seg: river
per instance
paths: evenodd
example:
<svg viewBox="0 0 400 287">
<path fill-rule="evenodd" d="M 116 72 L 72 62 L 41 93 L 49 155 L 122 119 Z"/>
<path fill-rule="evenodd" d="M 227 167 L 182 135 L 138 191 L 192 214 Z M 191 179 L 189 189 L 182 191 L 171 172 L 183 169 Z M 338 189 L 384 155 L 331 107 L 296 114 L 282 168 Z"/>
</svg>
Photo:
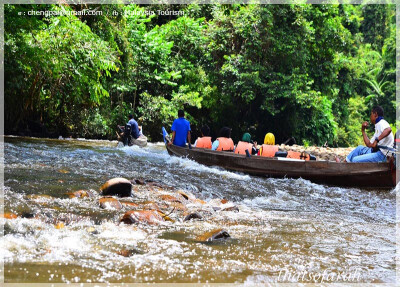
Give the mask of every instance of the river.
<svg viewBox="0 0 400 287">
<path fill-rule="evenodd" d="M 342 188 L 315 184 L 302 179 L 272 179 L 231 172 L 215 167 L 207 167 L 189 160 L 169 156 L 162 143 L 150 144 L 146 147 L 116 147 L 116 142 L 93 140 L 57 140 L 11 137 L 5 137 L 4 196 L 4 212 L 16 214 L 18 218 L 0 218 L 0 222 L 4 230 L 0 250 L 3 255 L 5 283 L 144 282 L 233 282 L 246 283 L 291 282 L 316 283 L 326 282 L 377 283 L 394 283 L 396 276 L 395 264 L 396 242 L 395 218 L 396 214 L 396 192 Z M 99 187 L 113 177 L 151 181 L 185 192 L 205 203 L 191 207 L 208 210 L 203 220 L 184 221 L 173 208 L 169 214 L 175 221 L 156 225 L 120 225 L 119 220 L 126 210 L 100 209 L 98 202 L 100 196 Z M 199 242 L 196 237 L 215 228 L 224 228 L 232 238 L 213 243 Z M 67 193 L 82 189 L 92 191 L 94 197 L 70 198 Z M 152 189 L 138 189 L 132 196 L 133 201 L 143 200 Z M 214 207 L 222 200 L 228 201 L 235 209 L 224 211 Z M 63 215 L 74 219 L 57 226 L 51 219 Z M 129 256 L 121 255 L 121 250 L 129 250 Z"/>
</svg>

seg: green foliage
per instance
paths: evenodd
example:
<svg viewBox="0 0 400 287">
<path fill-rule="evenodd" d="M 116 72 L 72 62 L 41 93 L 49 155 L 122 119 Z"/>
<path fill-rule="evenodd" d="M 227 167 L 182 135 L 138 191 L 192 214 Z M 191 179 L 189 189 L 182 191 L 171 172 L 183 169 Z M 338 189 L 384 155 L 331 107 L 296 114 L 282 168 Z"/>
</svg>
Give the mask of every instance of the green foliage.
<svg viewBox="0 0 400 287">
<path fill-rule="evenodd" d="M 362 122 L 370 120 L 368 118 L 369 114 L 363 98 L 357 96 L 349 100 L 348 108 L 349 112 L 349 116 L 345 125 L 341 125 L 338 131 L 338 146 L 354 146 L 364 144 L 361 132 L 361 126 Z"/>
<path fill-rule="evenodd" d="M 391 123 L 395 122 L 396 29 L 395 24 L 395 7 L 391 5 L 207 5 L 117 5 L 5 5 L 5 125 L 7 134 L 28 129 L 33 121 L 45 125 L 50 134 L 115 139 L 115 125 L 125 123 L 127 114 L 133 113 L 151 140 L 162 140 L 159 132 L 161 125 L 170 126 L 179 109 L 184 109 L 195 133 L 206 122 L 211 128 L 213 137 L 222 126 L 231 126 L 234 140 L 238 140 L 244 132 L 251 131 L 253 138 L 262 139 L 266 132 L 273 132 L 278 143 L 292 136 L 306 145 L 323 144 L 344 146 L 355 145 L 363 141 L 359 132 L 361 121 L 366 120 L 371 107 L 378 104 L 384 108 L 386 119 Z M 76 15 L 50 16 L 16 16 L 29 10 L 78 11 L 84 8 L 103 10 L 103 16 Z M 183 10 L 185 15 L 171 16 L 147 15 L 146 11 L 156 12 L 160 9 Z"/>
</svg>

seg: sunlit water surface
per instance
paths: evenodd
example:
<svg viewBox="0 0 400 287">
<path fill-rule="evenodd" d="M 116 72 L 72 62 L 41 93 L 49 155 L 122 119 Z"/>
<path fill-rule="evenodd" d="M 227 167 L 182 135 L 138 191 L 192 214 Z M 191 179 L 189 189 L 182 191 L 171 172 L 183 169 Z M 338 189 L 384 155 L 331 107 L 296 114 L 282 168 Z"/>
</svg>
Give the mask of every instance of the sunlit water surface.
<svg viewBox="0 0 400 287">
<path fill-rule="evenodd" d="M 318 185 L 302 179 L 271 179 L 230 172 L 216 167 L 207 167 L 189 160 L 169 156 L 163 144 L 149 144 L 147 148 L 131 147 L 117 147 L 117 142 L 77 140 L 48 140 L 5 137 L 5 174 L 4 211 L 19 214 L 42 213 L 49 219 L 59 214 L 71 214 L 83 217 L 59 229 L 48 220 L 30 218 L 0 219 L 4 232 L 0 249 L 4 261 L 6 282 L 194 282 L 319 282 L 323 280 L 338 282 L 395 282 L 395 191 L 379 191 L 341 188 Z M 183 190 L 211 204 L 215 200 L 225 198 L 238 206 L 239 211 L 214 212 L 208 219 L 185 222 L 179 220 L 158 226 L 132 226 L 117 223 L 124 212 L 100 209 L 98 203 L 100 185 L 114 177 L 151 180 Z M 197 235 L 216 228 L 224 228 L 232 236 L 230 240 L 213 244 L 200 243 L 194 239 Z M 66 193 L 80 189 L 91 190 L 96 194 L 95 198 L 69 198 Z M 121 256 L 118 252 L 123 249 L 133 250 L 134 254 L 128 257 Z M 48 195 L 52 197 L 37 200 L 31 195 Z"/>
</svg>

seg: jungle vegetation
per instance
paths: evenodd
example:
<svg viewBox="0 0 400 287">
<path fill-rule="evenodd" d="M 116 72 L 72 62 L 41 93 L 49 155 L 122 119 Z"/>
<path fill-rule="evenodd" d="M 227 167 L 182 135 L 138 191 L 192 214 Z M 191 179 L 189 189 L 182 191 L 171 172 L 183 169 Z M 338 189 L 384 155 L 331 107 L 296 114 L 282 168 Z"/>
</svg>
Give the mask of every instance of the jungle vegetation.
<svg viewBox="0 0 400 287">
<path fill-rule="evenodd" d="M 160 126 L 169 128 L 179 109 L 184 109 L 196 136 L 203 124 L 209 124 L 214 138 L 222 126 L 231 126 L 234 140 L 238 140 L 242 133 L 249 132 L 261 143 L 266 132 L 274 132 L 278 143 L 293 136 L 299 144 L 311 145 L 350 146 L 363 142 L 360 131 L 361 121 L 368 120 L 370 108 L 378 104 L 385 109 L 385 117 L 395 128 L 395 104 L 396 33 L 394 5 L 127 5 L 84 5 L 5 5 L 5 133 L 56 137 L 61 136 L 114 139 L 116 125 L 125 123 L 130 112 L 143 125 L 144 133 L 153 141 L 161 141 Z M 97 15 L 86 15 L 83 11 L 96 11 Z"/>
</svg>

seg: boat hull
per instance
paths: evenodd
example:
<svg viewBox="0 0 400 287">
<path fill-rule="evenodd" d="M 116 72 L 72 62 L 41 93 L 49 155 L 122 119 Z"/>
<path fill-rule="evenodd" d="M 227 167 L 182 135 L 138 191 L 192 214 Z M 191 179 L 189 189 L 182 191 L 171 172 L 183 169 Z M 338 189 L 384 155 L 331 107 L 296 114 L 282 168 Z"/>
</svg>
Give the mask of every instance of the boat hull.
<svg viewBox="0 0 400 287">
<path fill-rule="evenodd" d="M 180 147 L 172 145 L 166 145 L 168 154 L 188 158 L 205 165 L 210 166 L 219 166 L 232 171 L 236 171 L 246 173 L 253 175 L 280 178 L 303 178 L 313 182 L 337 186 L 391 189 L 397 184 L 396 177 L 396 171 L 393 163 L 340 163 L 329 161 L 316 161 L 290 160 L 279 158 L 268 158 L 256 156 L 248 157 L 230 152 L 224 152 L 195 148 L 190 149 L 185 147 Z"/>
</svg>

